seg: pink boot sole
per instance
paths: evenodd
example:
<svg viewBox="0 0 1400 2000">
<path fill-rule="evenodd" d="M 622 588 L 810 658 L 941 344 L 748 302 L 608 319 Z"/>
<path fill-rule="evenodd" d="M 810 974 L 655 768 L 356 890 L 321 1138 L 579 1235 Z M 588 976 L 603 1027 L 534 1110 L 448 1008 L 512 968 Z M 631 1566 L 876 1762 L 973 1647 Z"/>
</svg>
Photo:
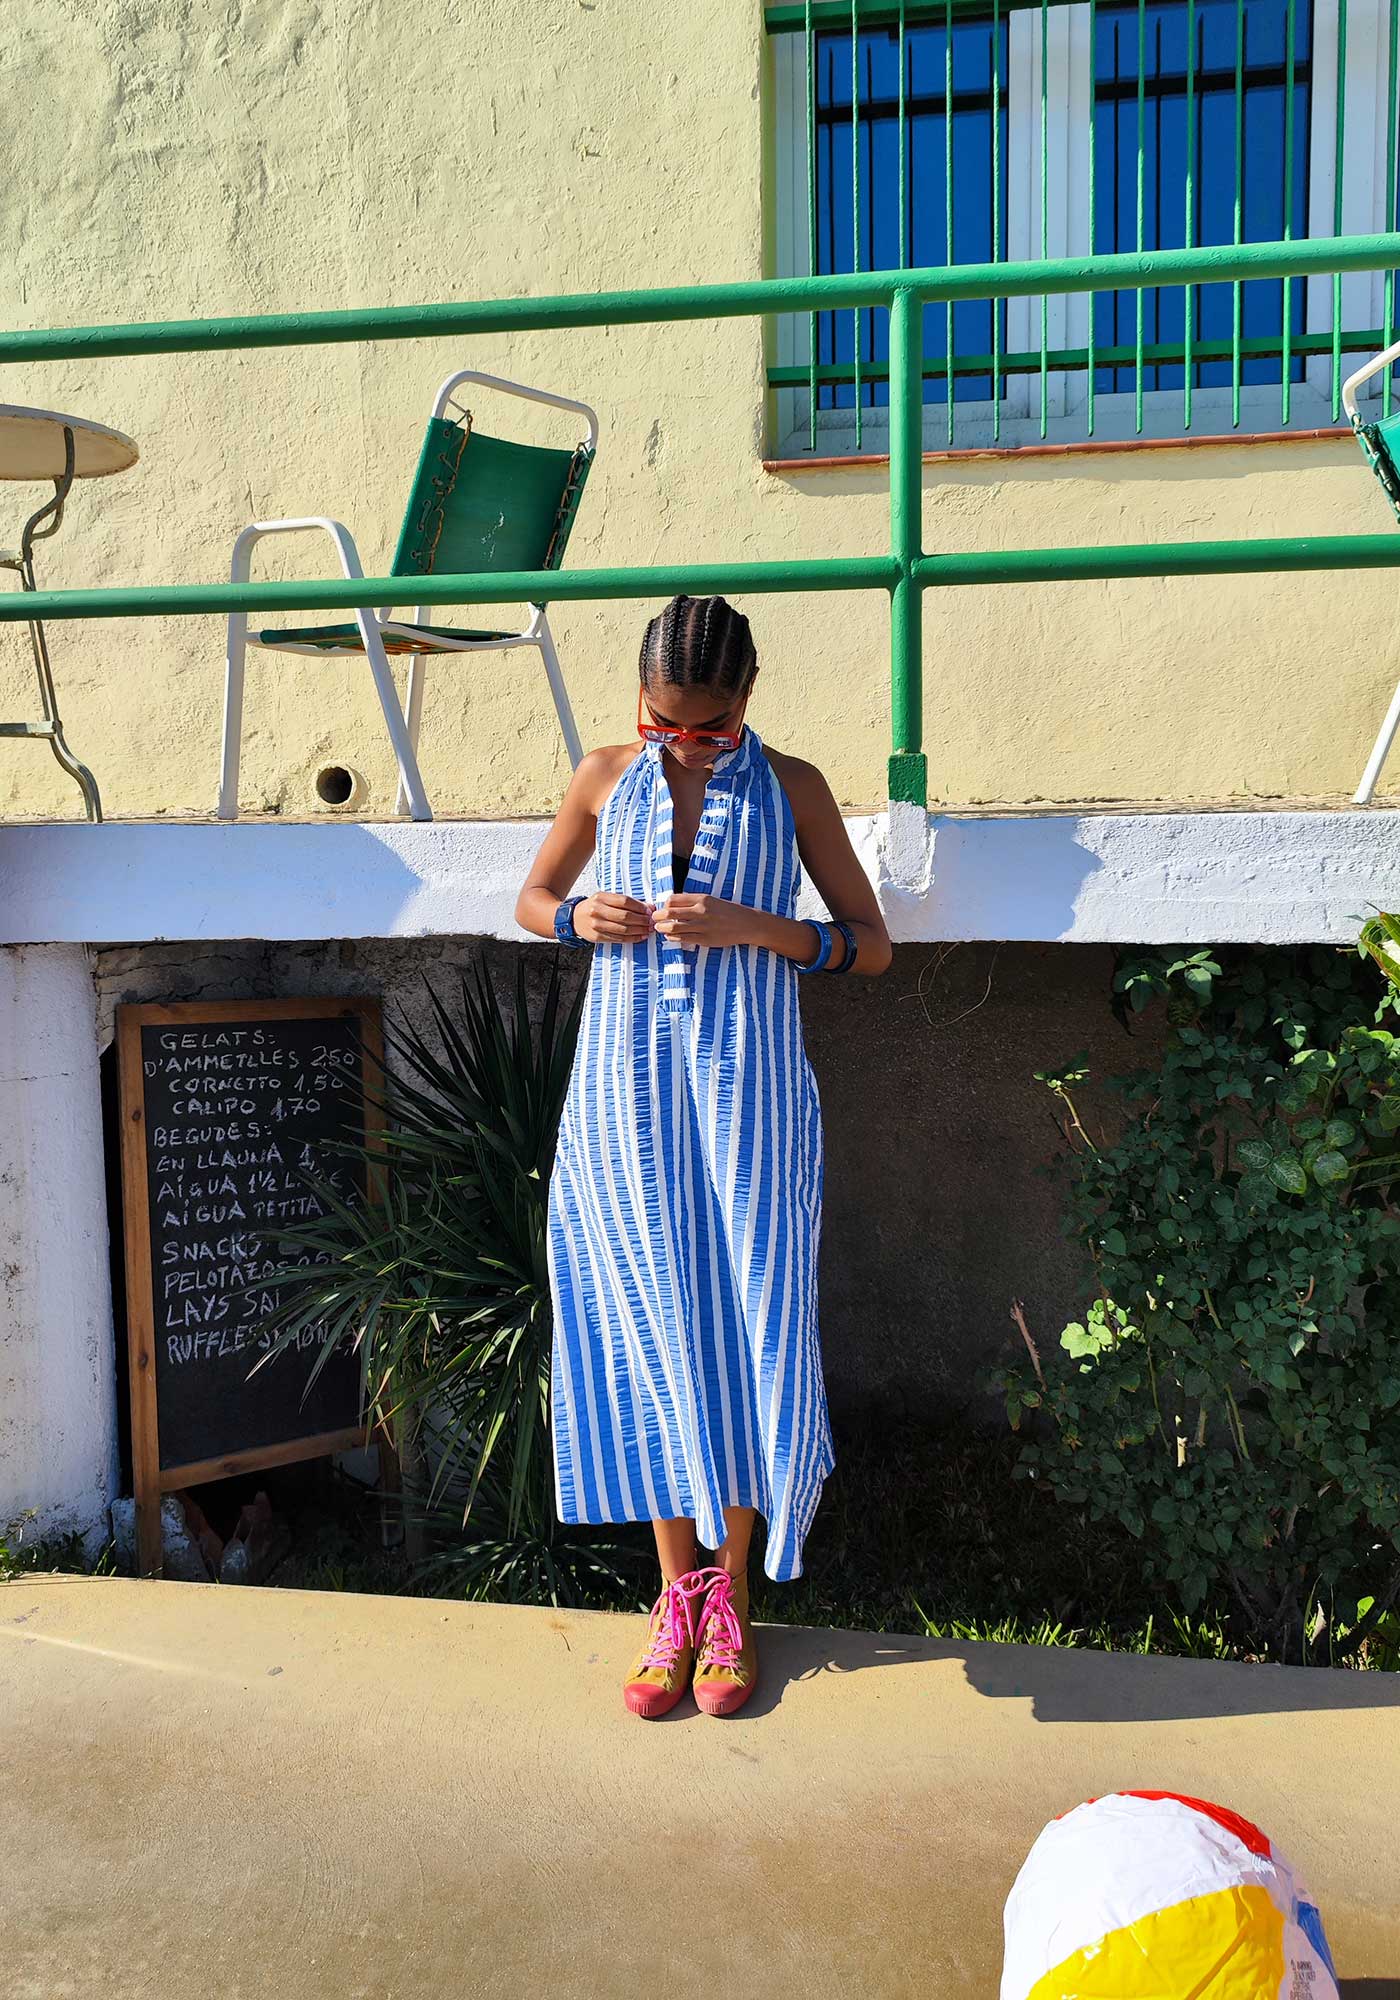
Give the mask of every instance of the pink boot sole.
<svg viewBox="0 0 1400 2000">
<path fill-rule="evenodd" d="M 629 1712 L 644 1719 L 657 1719 L 671 1711 L 679 1702 L 686 1691 L 684 1685 L 672 1693 L 648 1683 L 629 1683 L 624 1686 L 624 1700 Z"/>
<path fill-rule="evenodd" d="M 706 1714 L 717 1717 L 728 1717 L 740 1709 L 753 1693 L 757 1685 L 756 1676 L 744 1687 L 710 1688 L 702 1684 L 692 1686 L 697 1706 Z"/>
</svg>

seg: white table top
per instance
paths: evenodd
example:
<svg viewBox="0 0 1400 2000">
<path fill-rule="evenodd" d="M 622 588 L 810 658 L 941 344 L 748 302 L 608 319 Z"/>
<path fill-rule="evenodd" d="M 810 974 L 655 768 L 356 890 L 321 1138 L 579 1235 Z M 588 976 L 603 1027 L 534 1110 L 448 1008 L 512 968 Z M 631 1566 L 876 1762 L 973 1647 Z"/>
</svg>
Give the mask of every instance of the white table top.
<svg viewBox="0 0 1400 2000">
<path fill-rule="evenodd" d="M 116 430 L 88 420 L 52 411 L 0 404 L 0 480 L 48 481 L 61 479 L 65 465 L 64 427 L 74 432 L 75 478 L 107 476 L 128 469 L 140 456 L 135 441 Z"/>
</svg>

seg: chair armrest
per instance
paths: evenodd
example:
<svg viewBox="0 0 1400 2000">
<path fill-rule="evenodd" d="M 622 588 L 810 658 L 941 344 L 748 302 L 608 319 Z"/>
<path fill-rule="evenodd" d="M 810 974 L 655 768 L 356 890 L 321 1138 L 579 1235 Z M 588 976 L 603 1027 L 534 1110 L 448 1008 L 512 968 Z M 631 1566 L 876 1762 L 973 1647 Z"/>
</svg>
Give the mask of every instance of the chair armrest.
<svg viewBox="0 0 1400 2000">
<path fill-rule="evenodd" d="M 231 567 L 231 581 L 236 583 L 249 581 L 251 550 L 265 536 L 312 531 L 328 533 L 335 543 L 343 574 L 348 579 L 363 578 L 364 572 L 353 537 L 344 525 L 328 517 L 303 517 L 251 524 L 241 532 L 235 543 Z M 376 607 L 381 621 L 389 616 L 392 606 Z"/>
<path fill-rule="evenodd" d="M 347 579 L 360 578 L 364 573 L 354 540 L 344 525 L 328 517 L 304 517 L 254 523 L 243 529 L 235 541 L 231 566 L 231 581 L 237 583 L 249 580 L 252 547 L 263 538 L 280 534 L 317 531 L 329 534 L 336 546 L 343 574 Z"/>
</svg>

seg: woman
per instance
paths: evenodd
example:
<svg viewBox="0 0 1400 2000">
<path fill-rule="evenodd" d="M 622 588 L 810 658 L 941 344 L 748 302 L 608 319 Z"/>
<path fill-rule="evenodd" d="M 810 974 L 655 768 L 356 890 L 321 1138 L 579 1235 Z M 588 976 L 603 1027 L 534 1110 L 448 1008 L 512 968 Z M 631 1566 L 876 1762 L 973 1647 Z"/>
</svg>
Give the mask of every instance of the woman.
<svg viewBox="0 0 1400 2000">
<path fill-rule="evenodd" d="M 757 1664 L 748 1604 L 747 1555 L 756 1512 L 767 1517 L 765 1574 L 780 1581 L 801 1575 L 803 1543 L 833 1461 L 816 1317 L 824 1142 L 817 1085 L 802 1044 L 799 974 L 885 971 L 892 952 L 875 894 L 856 858 L 826 780 L 812 764 L 767 748 L 744 716 L 758 673 L 748 621 L 721 598 L 676 598 L 645 629 L 636 742 L 596 749 L 582 760 L 517 903 L 516 920 L 535 933 L 594 945 L 588 993 L 548 1191 L 548 1253 L 554 1316 L 552 1419 L 558 1515 L 565 1523 L 651 1519 L 663 1577 L 644 1644 L 623 1685 L 628 1709 L 650 1719 L 672 1709 L 689 1684 L 707 1714 L 732 1715 L 754 1690 Z M 836 924 L 792 917 L 804 864 Z M 569 894 L 591 854 L 599 892 Z"/>
</svg>

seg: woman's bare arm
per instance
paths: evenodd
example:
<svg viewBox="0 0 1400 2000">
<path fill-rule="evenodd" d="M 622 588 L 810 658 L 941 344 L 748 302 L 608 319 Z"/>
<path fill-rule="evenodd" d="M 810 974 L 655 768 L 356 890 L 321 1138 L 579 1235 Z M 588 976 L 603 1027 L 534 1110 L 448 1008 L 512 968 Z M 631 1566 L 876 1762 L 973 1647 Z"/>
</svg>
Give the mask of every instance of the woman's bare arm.
<svg viewBox="0 0 1400 2000">
<path fill-rule="evenodd" d="M 876 894 L 851 844 L 840 810 L 822 772 L 809 762 L 779 753 L 773 760 L 792 809 L 803 866 L 833 917 L 850 923 L 856 934 L 858 949 L 853 972 L 874 976 L 886 971 L 892 960 L 892 947 Z M 784 940 L 775 935 L 762 941 L 805 963 L 816 957 L 812 931 L 805 921 L 771 918 L 766 921 L 783 927 Z M 836 932 L 828 968 L 839 968 L 846 954 L 845 940 Z"/>
</svg>

